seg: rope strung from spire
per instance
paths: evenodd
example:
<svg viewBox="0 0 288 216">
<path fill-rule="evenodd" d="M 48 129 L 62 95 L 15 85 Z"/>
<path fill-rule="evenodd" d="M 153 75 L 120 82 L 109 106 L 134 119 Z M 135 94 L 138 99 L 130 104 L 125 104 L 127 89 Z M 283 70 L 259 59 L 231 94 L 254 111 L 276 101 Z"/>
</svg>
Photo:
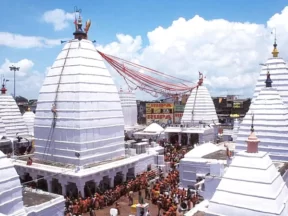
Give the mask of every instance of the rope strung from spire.
<svg viewBox="0 0 288 216">
<path fill-rule="evenodd" d="M 191 87 L 191 82 L 186 80 L 169 75 L 163 73 L 135 63 L 130 62 L 126 60 L 110 55 L 105 54 L 97 50 L 98 52 L 108 64 L 114 68 L 123 78 L 130 89 L 133 90 L 139 89 L 148 93 L 156 97 L 157 97 L 157 94 L 165 95 L 169 96 L 172 95 L 177 96 L 183 95 L 189 93 L 203 83 L 203 75 L 199 81 L 199 82 Z M 157 78 L 151 76 L 147 74 L 147 72 L 153 74 L 157 76 Z M 166 80 L 171 80 L 168 82 L 158 78 L 162 78 Z M 180 83 L 176 83 L 176 81 L 181 81 Z"/>
</svg>

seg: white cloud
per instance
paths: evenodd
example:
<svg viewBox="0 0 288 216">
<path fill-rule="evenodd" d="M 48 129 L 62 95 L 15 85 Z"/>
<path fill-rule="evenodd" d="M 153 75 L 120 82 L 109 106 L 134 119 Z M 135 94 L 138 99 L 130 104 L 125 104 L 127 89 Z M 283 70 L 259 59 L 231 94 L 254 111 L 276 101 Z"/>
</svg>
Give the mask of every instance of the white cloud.
<svg viewBox="0 0 288 216">
<path fill-rule="evenodd" d="M 5 46 L 13 48 L 21 48 L 25 49 L 30 48 L 36 48 L 53 47 L 61 44 L 61 40 L 67 40 L 65 39 L 48 39 L 43 37 L 31 36 L 24 36 L 19 34 L 15 34 L 7 32 L 0 32 L 0 46 Z"/>
<path fill-rule="evenodd" d="M 264 24 L 232 22 L 222 19 L 207 20 L 197 15 L 187 21 L 183 18 L 173 21 L 172 25 L 167 28 L 159 27 L 147 33 L 149 44 L 143 48 L 141 36 L 134 37 L 121 34 L 117 36 L 117 41 L 97 48 L 105 53 L 129 60 L 137 61 L 143 65 L 178 77 L 187 79 L 192 81 L 196 81 L 198 77 L 198 71 L 203 71 L 207 78 L 206 83 L 210 89 L 211 93 L 215 95 L 225 92 L 229 93 L 244 94 L 241 96 L 250 96 L 254 89 L 254 84 L 259 74 L 260 70 L 259 63 L 264 62 L 271 55 L 273 40 L 273 36 L 271 32 L 275 27 L 277 28 L 278 44 L 280 54 L 284 59 L 288 59 L 288 53 L 284 45 L 288 43 L 288 6 L 282 12 L 273 16 Z"/>
<path fill-rule="evenodd" d="M 140 36 L 133 37 L 129 35 L 121 34 L 116 35 L 117 41 L 104 45 L 99 45 L 97 48 L 105 53 L 120 57 L 151 68 L 185 79 L 192 81 L 197 81 L 198 77 L 198 71 L 202 71 L 207 77 L 206 83 L 213 95 L 233 94 L 233 93 L 244 96 L 250 96 L 253 90 L 255 81 L 259 75 L 260 69 L 259 63 L 264 62 L 271 55 L 273 40 L 273 36 L 270 32 L 276 27 L 277 28 L 278 42 L 280 54 L 284 59 L 288 59 L 288 52 L 285 48 L 288 43 L 288 6 L 281 13 L 273 15 L 265 24 L 230 22 L 224 19 L 206 20 L 197 15 L 188 21 L 183 18 L 176 20 L 167 28 L 159 27 L 147 33 L 148 40 L 148 44 L 144 45 Z M 31 98 L 36 98 L 44 79 L 46 67 L 41 73 L 33 69 L 34 62 L 24 59 L 14 64 L 22 68 L 17 75 L 17 92 L 22 95 Z M 36 47 L 44 47 L 58 44 L 60 40 L 49 40 L 44 38 L 17 36 L 11 35 L 9 40 L 3 40 L 7 33 L 0 33 L 0 45 L 25 48 Z M 8 70 L 11 63 L 7 58 L 0 68 L 0 74 L 4 74 L 11 80 L 9 88 L 11 93 L 13 90 L 13 80 L 12 73 Z M 127 86 L 121 77 L 116 76 L 117 72 L 111 70 L 116 83 L 125 89 Z M 140 98 L 147 97 L 145 93 L 138 91 L 136 95 Z"/>
<path fill-rule="evenodd" d="M 65 12 L 64 10 L 60 9 L 56 9 L 48 11 L 47 11 L 43 14 L 42 18 L 44 22 L 48 23 L 53 25 L 55 31 L 59 31 L 64 29 L 68 27 L 70 22 L 75 19 L 75 15 L 72 13 Z"/>
<path fill-rule="evenodd" d="M 14 83 L 14 72 L 10 71 L 10 66 L 14 65 L 20 68 L 20 70 L 16 72 L 16 95 L 20 95 L 28 98 L 29 99 L 33 99 L 38 97 L 38 93 L 42 85 L 45 74 L 40 72 L 36 71 L 33 69 L 34 63 L 33 61 L 27 59 L 23 59 L 17 62 L 12 62 L 8 59 L 5 59 L 4 63 L 0 66 L 0 74 L 5 76 L 4 77 L 10 81 L 7 84 L 8 93 L 13 95 Z"/>
</svg>

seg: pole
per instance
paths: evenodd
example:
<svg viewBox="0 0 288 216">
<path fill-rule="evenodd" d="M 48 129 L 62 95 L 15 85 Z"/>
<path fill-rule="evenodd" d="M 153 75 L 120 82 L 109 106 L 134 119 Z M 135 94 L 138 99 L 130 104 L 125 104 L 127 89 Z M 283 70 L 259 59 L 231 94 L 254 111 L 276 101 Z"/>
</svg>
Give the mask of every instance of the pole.
<svg viewBox="0 0 288 216">
<path fill-rule="evenodd" d="M 11 72 L 12 70 L 14 73 L 14 100 L 16 97 L 16 71 L 19 71 L 20 67 L 16 67 L 13 65 L 9 67 Z"/>
<path fill-rule="evenodd" d="M 16 81 L 15 76 L 16 78 L 15 73 L 16 75 L 16 70 L 14 70 L 14 100 L 16 97 L 16 84 L 15 86 Z"/>
</svg>

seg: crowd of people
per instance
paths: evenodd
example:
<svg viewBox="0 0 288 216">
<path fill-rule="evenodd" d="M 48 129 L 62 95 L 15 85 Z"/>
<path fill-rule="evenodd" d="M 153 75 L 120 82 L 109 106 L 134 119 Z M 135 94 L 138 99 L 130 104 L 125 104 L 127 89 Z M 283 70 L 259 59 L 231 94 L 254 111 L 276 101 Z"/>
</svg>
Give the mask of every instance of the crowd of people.
<svg viewBox="0 0 288 216">
<path fill-rule="evenodd" d="M 120 211 L 121 211 L 117 201 L 120 197 L 125 195 L 128 199 L 131 206 L 133 203 L 133 196 L 130 194 L 135 192 L 139 192 L 144 189 L 148 182 L 156 177 L 158 173 L 154 169 L 149 171 L 145 172 L 140 175 L 138 175 L 133 179 L 118 185 L 112 189 L 107 190 L 103 193 L 97 191 L 92 197 L 82 198 L 80 194 L 78 198 L 66 197 L 66 201 L 65 205 L 66 209 L 65 215 L 81 215 L 88 212 L 92 215 L 96 215 L 95 210 L 102 209 L 106 207 L 111 206 L 115 203 L 115 206 L 118 210 L 118 216 Z"/>
<path fill-rule="evenodd" d="M 199 196 L 196 191 L 192 192 L 189 190 L 179 189 L 179 171 L 176 169 L 179 162 L 184 156 L 187 150 L 178 145 L 168 145 L 164 142 L 160 144 L 164 147 L 165 161 L 170 163 L 170 169 L 167 173 L 160 169 L 152 170 L 145 172 L 128 181 L 118 185 L 112 189 L 107 190 L 103 193 L 97 192 L 92 196 L 85 198 L 81 197 L 81 195 L 77 198 L 66 197 L 66 209 L 65 216 L 77 215 L 81 215 L 86 213 L 90 213 L 90 216 L 95 216 L 97 210 L 110 206 L 117 209 L 119 216 L 121 212 L 120 206 L 117 202 L 122 196 L 126 196 L 128 205 L 132 206 L 135 202 L 143 204 L 149 200 L 158 207 L 158 215 L 167 216 L 177 216 L 182 214 L 195 206 L 199 201 Z M 138 193 L 138 199 L 134 201 L 134 192 Z M 144 191 L 144 196 L 141 195 Z"/>
<path fill-rule="evenodd" d="M 154 185 L 151 190 L 151 199 L 152 203 L 158 206 L 158 215 L 169 216 L 175 216 L 180 215 L 189 210 L 193 208 L 199 201 L 200 196 L 195 189 L 193 193 L 193 191 L 179 188 L 179 173 L 176 168 L 181 159 L 183 158 L 187 151 L 187 148 L 182 148 L 177 142 L 175 146 L 168 145 L 166 147 L 164 142 L 165 157 L 165 161 L 170 163 L 171 168 L 166 177 L 162 176 L 158 179 Z"/>
</svg>

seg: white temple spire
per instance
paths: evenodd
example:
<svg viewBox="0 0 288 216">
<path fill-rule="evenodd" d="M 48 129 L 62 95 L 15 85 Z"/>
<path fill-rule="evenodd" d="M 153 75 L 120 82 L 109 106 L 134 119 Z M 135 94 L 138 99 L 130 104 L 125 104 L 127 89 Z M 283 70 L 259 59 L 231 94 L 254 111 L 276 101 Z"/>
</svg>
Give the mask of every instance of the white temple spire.
<svg viewBox="0 0 288 216">
<path fill-rule="evenodd" d="M 262 88 L 262 89 L 257 97 L 251 105 L 248 112 L 241 123 L 237 137 L 236 146 L 236 151 L 246 150 L 247 146 L 246 138 L 249 133 L 251 124 L 251 116 L 253 112 L 256 116 L 253 120 L 255 125 L 259 128 L 257 135 L 261 141 L 258 148 L 261 151 L 269 152 L 272 160 L 287 161 L 288 159 L 288 144 L 287 146 L 288 138 L 288 112 L 287 107 L 284 103 L 281 96 L 279 94 L 278 89 L 272 86 L 271 74 L 267 71 L 265 83 L 266 87 Z"/>
<path fill-rule="evenodd" d="M 74 33 L 75 38 L 67 42 L 47 74 L 39 94 L 34 127 L 35 143 L 35 157 L 39 160 L 49 161 L 80 166 L 121 158 L 125 156 L 124 135 L 124 119 L 118 91 L 112 78 L 104 63 L 102 58 L 96 49 L 92 41 L 87 39 L 87 29 L 82 30 L 82 19 L 78 18 L 76 31 Z M 51 104 L 55 104 L 56 113 L 51 111 Z"/>
<path fill-rule="evenodd" d="M 225 172 L 214 194 L 209 203 L 209 206 L 206 212 L 206 216 L 256 216 L 284 216 L 288 215 L 288 207 L 287 203 L 288 199 L 287 195 L 288 191 L 286 184 L 270 158 L 268 152 L 258 152 L 258 145 L 259 141 L 254 132 L 254 114 L 252 117 L 251 133 L 247 140 L 247 151 L 242 151 L 236 154 L 227 170 Z"/>
<path fill-rule="evenodd" d="M 273 47 L 274 47 L 272 52 L 273 58 L 278 58 L 279 50 L 278 52 L 277 45 L 277 40 L 276 27 L 274 30 L 274 42 Z"/>
<path fill-rule="evenodd" d="M 203 86 L 203 78 L 204 80 L 203 74 L 199 71 L 199 76 L 198 87 L 192 91 L 186 103 L 183 115 L 181 121 L 181 123 L 185 124 L 189 123 L 188 124 L 192 123 L 194 125 L 199 125 L 199 123 L 212 124 L 215 122 L 219 123 L 218 122 L 218 118 L 214 104 L 211 96 L 208 90 L 204 84 Z"/>
</svg>

